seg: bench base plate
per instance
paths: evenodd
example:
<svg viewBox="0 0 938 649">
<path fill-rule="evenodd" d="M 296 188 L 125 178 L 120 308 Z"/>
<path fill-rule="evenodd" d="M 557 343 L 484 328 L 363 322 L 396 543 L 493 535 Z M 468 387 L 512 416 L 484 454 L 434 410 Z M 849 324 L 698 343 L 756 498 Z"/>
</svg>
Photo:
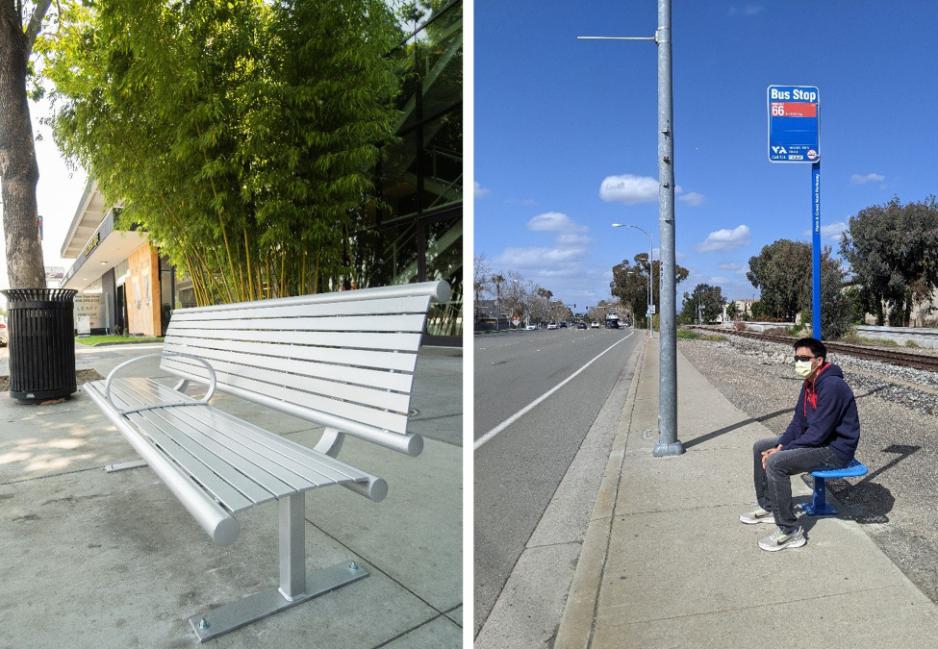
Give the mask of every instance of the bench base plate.
<svg viewBox="0 0 938 649">
<path fill-rule="evenodd" d="M 368 576 L 368 572 L 359 565 L 346 562 L 327 568 L 307 573 L 306 592 L 291 600 L 286 599 L 278 589 L 260 592 L 204 613 L 190 617 L 189 622 L 201 642 L 209 640 L 294 606 Z"/>
</svg>

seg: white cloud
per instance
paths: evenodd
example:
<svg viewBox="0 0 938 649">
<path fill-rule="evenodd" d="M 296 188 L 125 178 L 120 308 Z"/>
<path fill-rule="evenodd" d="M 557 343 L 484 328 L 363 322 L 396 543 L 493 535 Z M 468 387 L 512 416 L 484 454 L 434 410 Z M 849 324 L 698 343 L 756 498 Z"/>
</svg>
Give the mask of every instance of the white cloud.
<svg viewBox="0 0 938 649">
<path fill-rule="evenodd" d="M 511 247 L 506 249 L 493 262 L 495 266 L 513 269 L 523 269 L 540 268 L 552 263 L 568 262 L 581 256 L 585 253 L 585 249 L 581 247 L 572 247 L 568 248 L 558 247 L 551 248 L 543 247 Z"/>
<path fill-rule="evenodd" d="M 527 226 L 529 230 L 536 231 L 567 231 L 576 230 L 581 231 L 586 229 L 576 224 L 570 217 L 563 213 L 555 212 L 548 212 L 537 215 L 529 220 Z"/>
<path fill-rule="evenodd" d="M 852 184 L 860 185 L 870 183 L 881 183 L 885 181 L 885 176 L 875 173 L 869 173 L 864 175 L 857 174 L 853 174 L 850 179 Z"/>
<path fill-rule="evenodd" d="M 582 234 L 570 233 L 565 233 L 557 236 L 557 243 L 567 245 L 584 245 L 590 242 L 590 238 Z"/>
<path fill-rule="evenodd" d="M 840 240 L 848 229 L 848 224 L 845 222 L 839 222 L 826 225 L 821 225 L 821 233 L 822 237 L 826 237 L 831 239 Z"/>
<path fill-rule="evenodd" d="M 685 195 L 681 195 L 678 200 L 689 205 L 689 206 L 696 207 L 700 205 L 704 202 L 704 196 L 697 192 L 690 192 Z"/>
<path fill-rule="evenodd" d="M 721 229 L 710 233 L 703 243 L 697 245 L 698 252 L 708 252 L 728 250 L 748 244 L 750 241 L 750 229 L 745 225 L 741 225 L 732 230 L 726 229 Z"/>
<path fill-rule="evenodd" d="M 740 265 L 736 263 L 721 263 L 717 266 L 722 270 L 738 270 L 740 267 Z"/>
<path fill-rule="evenodd" d="M 751 17 L 757 15 L 766 9 L 763 5 L 747 4 L 742 7 L 742 9 L 738 9 L 734 6 L 729 9 L 728 14 L 729 16 L 742 15 Z"/>
<path fill-rule="evenodd" d="M 478 181 L 474 181 L 474 194 L 475 198 L 483 198 L 491 194 L 491 190 L 482 186 Z"/>
<path fill-rule="evenodd" d="M 609 202 L 619 202 L 630 204 L 656 201 L 658 196 L 658 181 L 653 178 L 627 174 L 618 176 L 609 176 L 603 179 L 599 193 L 602 200 Z"/>
<path fill-rule="evenodd" d="M 841 240 L 849 227 L 847 222 L 841 221 L 821 226 L 821 234 L 822 238 L 826 238 L 835 241 Z M 806 230 L 801 234 L 808 238 L 812 237 L 812 230 Z"/>
</svg>

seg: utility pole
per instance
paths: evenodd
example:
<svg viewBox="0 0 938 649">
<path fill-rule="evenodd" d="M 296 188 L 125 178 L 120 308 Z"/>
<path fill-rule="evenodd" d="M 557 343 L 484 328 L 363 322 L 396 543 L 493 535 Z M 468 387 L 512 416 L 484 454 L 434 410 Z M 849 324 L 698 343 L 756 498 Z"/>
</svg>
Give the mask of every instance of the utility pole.
<svg viewBox="0 0 938 649">
<path fill-rule="evenodd" d="M 674 184 L 671 31 L 671 0 L 658 0 L 658 25 L 655 35 L 650 37 L 629 37 L 579 36 L 580 40 L 651 40 L 657 44 L 658 114 L 659 208 L 659 238 L 661 245 L 659 282 L 660 287 L 659 384 L 659 438 L 653 450 L 654 457 L 677 455 L 684 453 L 684 446 L 677 438 L 676 314 Z"/>
</svg>

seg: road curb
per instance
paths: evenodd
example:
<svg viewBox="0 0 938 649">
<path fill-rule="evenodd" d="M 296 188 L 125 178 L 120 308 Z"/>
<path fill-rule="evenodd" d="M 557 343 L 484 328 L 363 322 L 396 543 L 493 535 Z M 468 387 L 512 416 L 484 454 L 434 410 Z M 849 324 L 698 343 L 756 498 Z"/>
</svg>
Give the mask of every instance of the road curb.
<svg viewBox="0 0 938 649">
<path fill-rule="evenodd" d="M 642 346 L 623 409 L 623 413 L 594 505 L 564 609 L 552 649 L 588 649 L 592 635 L 594 615 L 608 550 L 617 493 L 627 446 L 635 399 L 645 359 L 647 342 Z"/>
</svg>

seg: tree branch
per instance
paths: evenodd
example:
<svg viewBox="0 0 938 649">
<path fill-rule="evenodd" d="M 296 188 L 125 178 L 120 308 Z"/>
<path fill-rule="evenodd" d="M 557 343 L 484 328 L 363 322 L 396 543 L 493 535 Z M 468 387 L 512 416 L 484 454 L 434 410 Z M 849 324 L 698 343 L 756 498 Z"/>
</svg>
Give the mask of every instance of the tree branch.
<svg viewBox="0 0 938 649">
<path fill-rule="evenodd" d="M 25 36 L 26 42 L 26 58 L 30 56 L 34 43 L 41 29 L 43 21 L 51 3 L 51 0 L 38 0 L 26 30 Z"/>
</svg>

